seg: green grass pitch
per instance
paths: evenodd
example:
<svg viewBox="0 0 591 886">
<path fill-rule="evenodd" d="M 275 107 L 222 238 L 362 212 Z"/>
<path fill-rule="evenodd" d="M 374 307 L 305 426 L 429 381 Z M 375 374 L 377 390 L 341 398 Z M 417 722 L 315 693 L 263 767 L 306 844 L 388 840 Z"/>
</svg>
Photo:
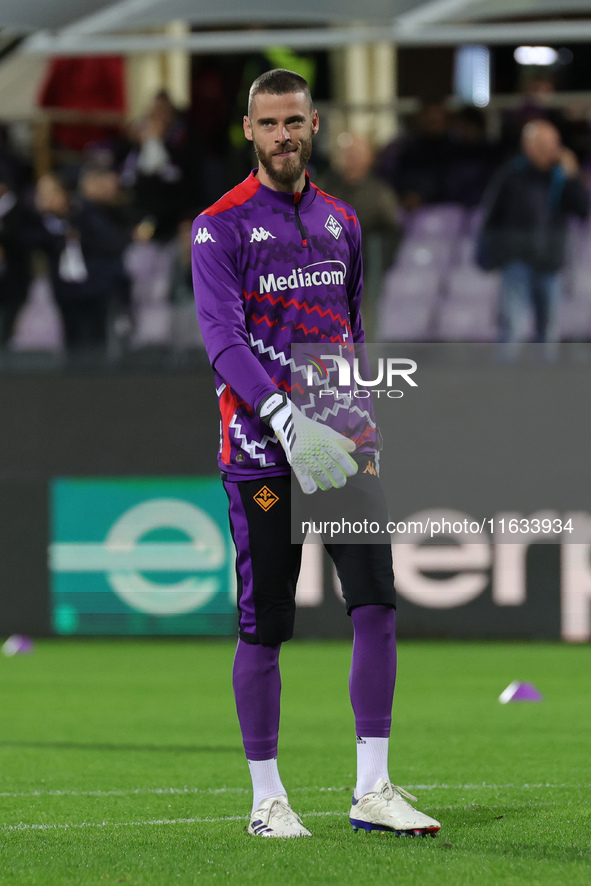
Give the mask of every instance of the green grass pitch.
<svg viewBox="0 0 591 886">
<path fill-rule="evenodd" d="M 162 885 L 199 883 L 326 884 L 392 883 L 449 886 L 501 884 L 591 884 L 591 648 L 543 644 L 401 642 L 399 646 L 399 666 L 390 757 L 390 777 L 419 797 L 419 807 L 443 822 L 438 838 L 406 839 L 387 834 L 353 834 L 347 817 L 354 778 L 355 738 L 347 691 L 350 644 L 338 642 L 294 642 L 282 651 L 283 697 L 280 767 L 292 804 L 314 835 L 311 839 L 271 840 L 249 837 L 244 830 L 250 806 L 249 781 L 234 711 L 230 679 L 234 643 L 223 641 L 47 641 L 38 642 L 32 655 L 0 658 L 0 883 L 14 886 L 117 883 Z M 545 696 L 542 703 L 499 704 L 498 695 L 513 679 L 531 680 Z"/>
</svg>

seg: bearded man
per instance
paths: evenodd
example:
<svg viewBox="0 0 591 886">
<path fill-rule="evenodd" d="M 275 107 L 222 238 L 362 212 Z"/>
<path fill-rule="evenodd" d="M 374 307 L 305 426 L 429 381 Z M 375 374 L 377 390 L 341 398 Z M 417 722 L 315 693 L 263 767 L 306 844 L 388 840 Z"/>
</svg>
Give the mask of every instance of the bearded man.
<svg viewBox="0 0 591 886">
<path fill-rule="evenodd" d="M 303 545 L 292 543 L 290 503 L 293 495 L 337 496 L 344 486 L 357 488 L 368 510 L 357 518 L 384 518 L 386 510 L 376 468 L 377 430 L 366 412 L 347 413 L 331 427 L 324 425 L 312 401 L 302 410 L 286 395 L 294 389 L 292 374 L 301 371 L 291 356 L 291 344 L 329 342 L 346 348 L 365 342 L 361 316 L 362 272 L 360 227 L 353 208 L 312 185 L 306 171 L 319 121 L 306 80 L 295 73 L 278 68 L 262 75 L 252 84 L 243 130 L 258 154 L 258 169 L 195 220 L 193 228 L 193 275 L 198 314 L 208 356 L 214 369 L 221 416 L 221 437 L 218 461 L 229 502 L 229 515 L 237 557 L 239 637 L 234 663 L 233 682 L 239 722 L 253 786 L 253 804 L 248 832 L 261 837 L 302 837 L 311 835 L 290 805 L 278 770 L 277 759 L 281 682 L 279 668 L 280 645 L 293 637 L 296 589 Z M 388 744 L 396 669 L 395 595 L 390 544 L 336 544 L 325 540 L 324 544 L 335 565 L 354 630 L 350 691 L 357 736 L 357 780 L 349 819 L 354 829 L 389 831 L 412 836 L 438 832 L 440 823 L 410 806 L 411 795 L 391 784 L 388 772 Z M 290 485 L 291 472 L 300 485 Z"/>
</svg>

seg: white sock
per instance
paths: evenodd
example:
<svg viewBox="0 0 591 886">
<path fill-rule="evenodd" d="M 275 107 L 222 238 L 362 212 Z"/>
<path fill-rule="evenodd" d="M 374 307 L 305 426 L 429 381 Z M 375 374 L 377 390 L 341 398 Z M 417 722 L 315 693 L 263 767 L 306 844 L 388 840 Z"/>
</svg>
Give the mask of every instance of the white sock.
<svg viewBox="0 0 591 886">
<path fill-rule="evenodd" d="M 249 766 L 253 788 L 253 812 L 258 808 L 261 802 L 265 799 L 282 795 L 287 793 L 281 781 L 278 770 L 277 758 L 261 761 L 247 761 Z"/>
<path fill-rule="evenodd" d="M 357 736 L 357 781 L 355 791 L 356 800 L 373 789 L 378 779 L 383 778 L 389 781 L 388 766 L 388 751 L 389 739 L 382 737 L 361 737 Z"/>
</svg>

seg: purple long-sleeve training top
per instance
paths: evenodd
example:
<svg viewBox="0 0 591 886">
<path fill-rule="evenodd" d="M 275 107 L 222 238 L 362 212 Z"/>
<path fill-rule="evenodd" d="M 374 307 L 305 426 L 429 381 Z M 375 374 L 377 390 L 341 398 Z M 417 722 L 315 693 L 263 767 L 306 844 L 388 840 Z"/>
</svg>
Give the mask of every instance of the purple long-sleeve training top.
<svg viewBox="0 0 591 886">
<path fill-rule="evenodd" d="M 303 193 L 280 193 L 261 184 L 255 172 L 194 220 L 192 238 L 193 278 L 198 316 L 208 357 L 214 369 L 221 416 L 218 463 L 224 477 L 230 480 L 254 479 L 290 473 L 284 451 L 269 427 L 255 413 L 261 399 L 280 388 L 290 396 L 296 387 L 298 405 L 308 417 L 326 420 L 327 403 L 306 389 L 309 366 L 292 358 L 292 343 L 338 345 L 349 349 L 365 340 L 360 312 L 362 289 L 361 231 L 353 208 L 321 191 L 307 179 Z M 374 453 L 376 432 L 372 409 L 348 408 L 346 401 L 332 400 L 330 425 L 356 442 L 357 453 Z"/>
</svg>

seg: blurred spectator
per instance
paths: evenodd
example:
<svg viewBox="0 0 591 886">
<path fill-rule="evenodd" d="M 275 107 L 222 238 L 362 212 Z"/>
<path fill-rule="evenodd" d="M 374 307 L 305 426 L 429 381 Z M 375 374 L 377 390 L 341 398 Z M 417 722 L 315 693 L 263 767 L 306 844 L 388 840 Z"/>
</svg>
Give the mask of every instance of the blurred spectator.
<svg viewBox="0 0 591 886">
<path fill-rule="evenodd" d="M 87 346 L 103 346 L 106 341 L 109 307 L 124 304 L 129 300 L 129 281 L 124 270 L 122 258 L 123 252 L 130 241 L 130 235 L 126 229 L 112 220 L 107 209 L 110 199 L 117 197 L 112 173 L 107 170 L 89 170 L 81 176 L 80 196 L 72 196 L 57 176 L 50 174 L 41 177 L 36 188 L 35 203 L 38 214 L 29 236 L 30 242 L 47 253 L 49 259 L 50 277 L 56 301 L 62 315 L 67 346 L 72 349 Z"/>
<path fill-rule="evenodd" d="M 500 169 L 486 196 L 483 223 L 479 249 L 481 265 L 489 269 L 496 267 L 501 268 L 499 335 L 501 341 L 512 344 L 522 340 L 532 312 L 535 324 L 535 341 L 540 342 L 558 341 L 557 310 L 561 289 L 559 271 L 564 266 L 568 216 L 587 217 L 590 201 L 578 173 L 578 162 L 573 152 L 562 145 L 558 129 L 546 120 L 538 120 L 527 123 L 522 134 L 522 153 Z"/>
<path fill-rule="evenodd" d="M 189 131 L 186 119 L 173 105 L 165 91 L 156 95 L 146 116 L 129 130 L 134 143 L 124 163 L 121 175 L 122 184 L 131 189 L 132 207 L 137 225 L 134 244 L 128 254 L 126 264 L 133 279 L 132 298 L 137 321 L 145 306 L 162 304 L 169 299 L 171 277 L 176 247 L 175 241 L 178 223 L 187 207 L 193 204 L 193 191 L 189 174 Z M 147 341 L 140 329 L 137 344 Z"/>
<path fill-rule="evenodd" d="M 544 72 L 528 74 L 523 83 L 521 104 L 514 110 L 506 112 L 503 116 L 501 137 L 505 156 L 512 154 L 519 149 L 522 130 L 526 123 L 535 120 L 545 119 L 554 125 L 560 134 L 562 142 L 567 146 L 572 148 L 572 124 L 561 109 L 550 105 L 549 99 L 556 94 L 555 82 L 551 74 Z"/>
<path fill-rule="evenodd" d="M 23 237 L 23 209 L 15 190 L 14 173 L 4 162 L 0 160 L 0 344 L 6 344 L 12 335 L 17 314 L 25 301 L 30 280 L 28 253 Z"/>
<path fill-rule="evenodd" d="M 451 157 L 452 145 L 448 129 L 449 125 L 448 116 L 445 106 L 441 103 L 425 103 L 416 118 L 413 132 L 402 139 L 397 139 L 385 147 L 380 154 L 377 167 L 379 173 L 396 192 L 404 208 L 408 211 L 412 211 L 422 205 L 435 203 L 446 202 L 449 198 L 447 191 L 447 174 Z"/>
<path fill-rule="evenodd" d="M 137 218 L 151 229 L 153 238 L 158 242 L 168 242 L 175 237 L 177 225 L 188 197 L 187 191 L 186 172 L 188 164 L 188 129 L 185 119 L 174 107 L 167 94 L 164 90 L 155 97 L 146 116 L 131 126 L 129 132 L 131 145 L 123 166 L 121 177 L 122 184 L 132 190 L 133 202 Z"/>
<path fill-rule="evenodd" d="M 0 124 L 0 167 L 4 176 L 8 176 L 11 183 L 12 190 L 17 194 L 21 194 L 24 188 L 28 184 L 31 174 L 30 165 L 24 161 L 22 157 L 13 149 L 11 142 L 9 128 L 4 124 Z"/>
<path fill-rule="evenodd" d="M 466 106 L 458 111 L 453 118 L 450 132 L 452 141 L 447 178 L 447 199 L 451 202 L 458 203 L 468 208 L 473 208 L 481 202 L 484 192 L 499 161 L 499 147 L 488 142 L 486 135 L 486 120 L 482 111 L 474 107 Z"/>
<path fill-rule="evenodd" d="M 80 171 L 78 188 L 80 197 L 90 203 L 115 225 L 127 231 L 131 230 L 133 219 L 133 211 L 121 190 L 119 177 L 117 173 L 109 167 L 100 165 L 90 165 Z"/>
<path fill-rule="evenodd" d="M 390 251 L 386 263 L 386 268 L 392 263 L 394 247 L 399 237 L 400 229 L 396 219 L 397 205 L 395 194 L 373 171 L 375 157 L 373 149 L 368 139 L 358 134 L 345 132 L 340 134 L 337 140 L 337 150 L 333 165 L 316 178 L 317 185 L 330 194 L 344 200 L 355 208 L 364 234 L 376 231 L 390 235 Z"/>
<path fill-rule="evenodd" d="M 233 54 L 224 56 L 195 55 L 192 59 L 191 105 L 190 114 L 192 126 L 191 159 L 201 179 L 198 190 L 194 191 L 194 204 L 203 208 L 212 204 L 231 186 L 226 167 L 231 154 L 229 129 L 232 116 L 232 104 L 240 83 L 242 57 Z"/>
<path fill-rule="evenodd" d="M 353 206 L 357 213 L 363 234 L 362 247 L 364 266 L 364 293 L 363 314 L 366 337 L 368 341 L 374 340 L 374 323 L 375 307 L 380 294 L 383 273 L 392 265 L 401 234 L 401 230 L 396 218 L 397 201 L 393 190 L 373 172 L 375 154 L 368 139 L 359 134 L 344 132 L 337 138 L 337 150 L 333 165 L 323 173 L 316 177 L 316 182 L 320 188 Z"/>
</svg>

